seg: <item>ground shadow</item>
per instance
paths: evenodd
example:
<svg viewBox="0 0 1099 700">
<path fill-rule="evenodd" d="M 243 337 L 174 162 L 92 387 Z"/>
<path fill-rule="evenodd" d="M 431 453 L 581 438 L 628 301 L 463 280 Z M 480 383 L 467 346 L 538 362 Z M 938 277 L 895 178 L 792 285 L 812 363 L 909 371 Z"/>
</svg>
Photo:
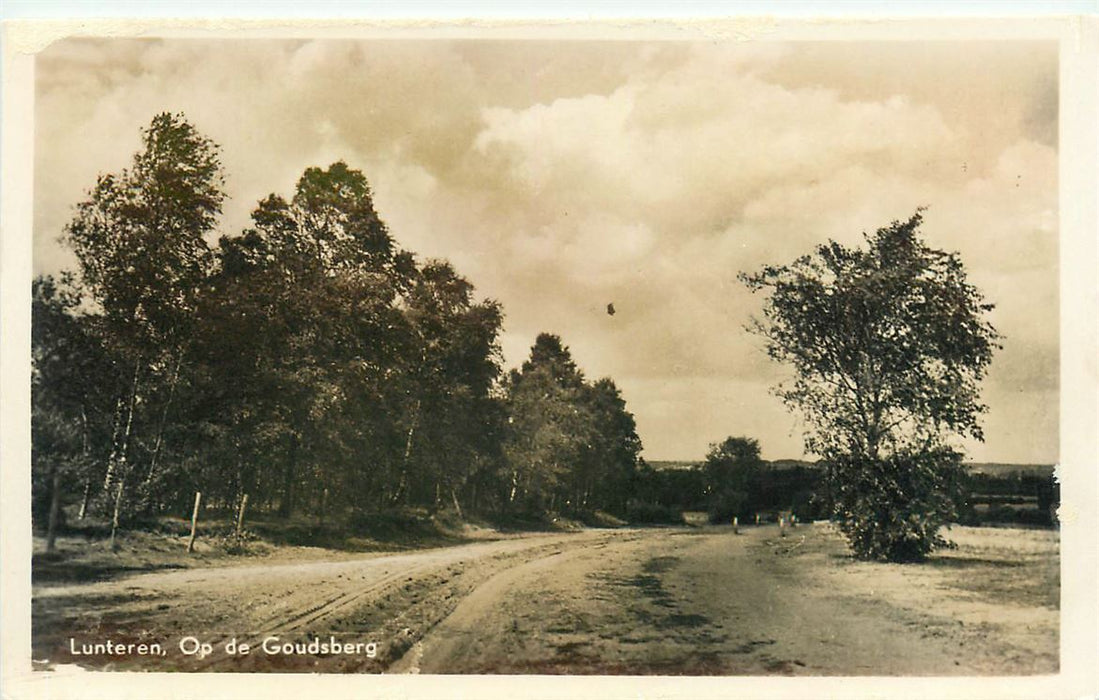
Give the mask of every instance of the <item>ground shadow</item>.
<svg viewBox="0 0 1099 700">
<path fill-rule="evenodd" d="M 166 562 L 151 563 L 139 565 L 121 563 L 114 565 L 100 561 L 76 561 L 65 559 L 64 555 L 46 554 L 37 554 L 32 557 L 32 585 L 86 583 L 92 583 L 113 580 L 137 573 L 143 573 L 159 570 L 188 568 L 181 564 Z"/>
<path fill-rule="evenodd" d="M 964 569 L 976 567 L 1007 568 L 1020 568 L 1025 566 L 1025 562 L 1000 559 L 994 559 L 976 556 L 963 556 L 947 555 L 945 556 L 933 556 L 921 563 L 935 568 L 956 569 Z"/>
</svg>

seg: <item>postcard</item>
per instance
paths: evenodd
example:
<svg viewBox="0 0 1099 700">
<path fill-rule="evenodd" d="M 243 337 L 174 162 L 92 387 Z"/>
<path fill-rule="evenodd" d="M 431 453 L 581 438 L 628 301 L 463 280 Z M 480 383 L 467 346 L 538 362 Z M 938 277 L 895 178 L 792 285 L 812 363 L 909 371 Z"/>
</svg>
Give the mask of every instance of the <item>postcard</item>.
<svg viewBox="0 0 1099 700">
<path fill-rule="evenodd" d="M 4 82 L 4 677 L 10 697 L 544 696 L 549 697 L 1080 697 L 1095 692 L 1096 60 L 1099 33 L 1092 18 L 829 21 L 753 18 L 670 22 L 280 22 L 7 23 Z"/>
</svg>

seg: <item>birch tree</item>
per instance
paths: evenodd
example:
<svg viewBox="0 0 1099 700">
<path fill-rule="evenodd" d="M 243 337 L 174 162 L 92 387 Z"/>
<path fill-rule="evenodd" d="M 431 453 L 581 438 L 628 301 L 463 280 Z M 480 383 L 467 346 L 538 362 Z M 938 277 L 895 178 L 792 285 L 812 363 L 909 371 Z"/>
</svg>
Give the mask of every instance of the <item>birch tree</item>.
<svg viewBox="0 0 1099 700">
<path fill-rule="evenodd" d="M 979 400 L 979 386 L 990 365 L 1000 337 L 985 316 L 994 308 L 972 284 L 958 255 L 931 248 L 920 239 L 921 211 L 905 221 L 897 221 L 865 237 L 866 247 L 849 247 L 831 241 L 791 263 L 740 276 L 750 289 L 767 294 L 761 318 L 750 329 L 765 339 L 770 357 L 793 368 L 795 378 L 777 388 L 777 395 L 806 418 L 806 448 L 824 459 L 836 518 L 859 557 L 917 561 L 945 541 L 937 534 L 941 525 L 955 517 L 962 455 L 950 438 L 965 436 L 983 440 L 979 417 L 987 409 Z"/>
</svg>

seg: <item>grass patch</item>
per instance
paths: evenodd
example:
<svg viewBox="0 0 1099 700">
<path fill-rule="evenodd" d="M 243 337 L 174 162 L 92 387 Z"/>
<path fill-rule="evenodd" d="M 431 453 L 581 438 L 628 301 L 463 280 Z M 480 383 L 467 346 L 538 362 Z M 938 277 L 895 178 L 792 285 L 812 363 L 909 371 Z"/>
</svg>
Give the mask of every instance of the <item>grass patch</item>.
<svg viewBox="0 0 1099 700">
<path fill-rule="evenodd" d="M 988 600 L 1026 606 L 1033 606 L 1060 609 L 1060 576 L 1059 533 L 1053 530 L 1037 530 L 954 527 L 947 535 L 957 543 L 957 549 L 940 552 L 928 559 L 928 565 L 949 571 L 952 586 L 975 593 Z"/>
</svg>

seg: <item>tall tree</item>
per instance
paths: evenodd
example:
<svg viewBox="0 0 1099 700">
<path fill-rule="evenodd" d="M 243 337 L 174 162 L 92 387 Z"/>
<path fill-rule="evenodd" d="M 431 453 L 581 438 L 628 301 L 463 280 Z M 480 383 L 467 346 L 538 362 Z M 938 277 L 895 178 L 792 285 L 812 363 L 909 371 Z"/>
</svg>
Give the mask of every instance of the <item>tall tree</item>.
<svg viewBox="0 0 1099 700">
<path fill-rule="evenodd" d="M 538 509 L 602 507 L 622 501 L 601 487 L 630 483 L 640 447 L 633 420 L 611 380 L 588 384 L 558 337 L 543 335 L 504 396 L 498 339 L 503 317 L 499 303 L 475 298 L 473 285 L 444 260 L 421 263 L 399 247 L 377 212 L 366 176 L 342 162 L 305 170 L 289 199 L 273 194 L 257 203 L 249 229 L 209 246 L 224 195 L 217 147 L 178 115 L 160 114 L 142 133 L 143 147 L 127 170 L 101 177 L 64 232 L 79 261 L 79 294 L 47 278 L 35 285 L 35 496 L 40 522 L 80 483 L 86 498 L 98 491 L 114 526 L 134 511 L 135 494 L 147 514 L 188 507 L 198 489 L 207 505 L 219 509 L 243 502 L 288 516 L 380 508 L 397 504 L 466 507 L 494 499 Z M 505 462 L 510 493 L 501 488 Z"/>
<path fill-rule="evenodd" d="M 414 480 L 420 488 L 419 500 L 435 503 L 444 495 L 460 512 L 459 494 L 478 467 L 485 466 L 495 452 L 490 440 L 494 433 L 490 425 L 495 419 L 493 389 L 500 372 L 500 360 L 497 339 L 502 321 L 500 306 L 492 301 L 473 303 L 473 285 L 456 273 L 450 264 L 442 261 L 429 261 L 418 273 L 406 301 L 406 316 L 413 331 L 416 347 L 408 376 L 410 383 L 409 421 L 404 480 Z"/>
<path fill-rule="evenodd" d="M 806 449 L 825 458 L 837 518 L 859 557 L 918 560 L 944 541 L 937 533 L 941 525 L 956 515 L 955 492 L 962 454 L 949 443 L 952 435 L 984 439 L 977 419 L 986 408 L 979 402 L 979 383 L 987 371 L 1000 336 L 984 317 L 993 308 L 967 280 L 963 264 L 956 254 L 928 248 L 917 235 L 923 217 L 920 212 L 866 236 L 866 248 L 851 248 L 832 241 L 786 266 L 771 266 L 740 278 L 754 291 L 768 292 L 763 315 L 751 328 L 766 339 L 769 356 L 794 367 L 795 379 L 778 387 L 777 395 L 807 418 Z"/>
<path fill-rule="evenodd" d="M 505 459 L 503 472 L 507 493 L 506 502 L 516 509 L 538 512 L 564 510 L 580 514 L 603 508 L 623 515 L 640 465 L 641 442 L 636 433 L 636 424 L 614 382 L 608 377 L 589 384 L 558 336 L 545 333 L 538 336 L 527 361 L 509 377 L 505 404 L 507 423 L 503 445 Z"/>
<path fill-rule="evenodd" d="M 582 460 L 585 447 L 591 443 L 591 416 L 583 401 L 584 377 L 558 336 L 544 333 L 538 336 L 528 359 L 519 370 L 512 370 L 508 388 L 508 429 L 504 445 L 506 460 L 507 503 L 513 508 L 536 511 L 553 510 L 568 497 L 562 495 L 571 470 Z"/>
<path fill-rule="evenodd" d="M 195 310 L 212 261 L 205 237 L 213 231 L 224 199 L 224 184 L 218 147 L 179 115 L 161 113 L 142 131 L 142 148 L 134 157 L 131 167 L 116 174 L 100 176 L 88 199 L 77 206 L 75 216 L 65 228 L 65 237 L 78 257 L 82 282 L 91 300 L 102 313 L 106 341 L 129 382 L 117 398 L 112 444 L 105 468 L 104 487 L 113 490 L 113 520 L 116 528 L 130 471 L 137 430 L 146 430 L 144 443 L 149 473 L 155 469 L 184 354 L 193 327 Z"/>
<path fill-rule="evenodd" d="M 588 387 L 583 394 L 583 401 L 592 421 L 589 440 L 583 458 L 574 471 L 570 499 L 578 510 L 604 509 L 617 514 L 623 514 L 639 467 L 642 444 L 637 432 L 634 416 L 629 412 L 617 386 L 611 378 L 601 378 Z"/>
<path fill-rule="evenodd" d="M 96 317 L 78 314 L 79 292 L 74 289 L 71 275 L 65 275 L 59 280 L 49 276 L 35 278 L 32 288 L 32 468 L 33 482 L 32 513 L 36 526 L 47 529 L 47 546 L 51 549 L 63 515 L 61 505 L 77 491 L 83 496 L 78 517 L 84 517 L 93 484 L 95 463 L 106 457 L 102 448 L 110 428 L 111 400 L 121 381 L 104 350 Z"/>
<path fill-rule="evenodd" d="M 705 478 L 705 486 L 708 499 L 711 521 L 727 523 L 732 516 L 747 517 L 758 488 L 758 479 L 762 463 L 760 448 L 757 440 L 745 437 L 729 437 L 719 443 L 711 444 L 702 468 Z"/>
<path fill-rule="evenodd" d="M 225 340 L 209 344 L 206 360 L 212 378 L 231 372 L 219 385 L 241 387 L 240 391 L 221 395 L 232 409 L 219 412 L 234 419 L 227 428 L 246 449 L 266 452 L 267 474 L 245 474 L 242 483 L 262 477 L 267 484 L 275 466 L 279 472 L 279 510 L 287 516 L 309 504 L 319 513 L 333 505 L 380 504 L 392 496 L 392 483 L 401 466 L 402 421 L 410 422 L 407 398 L 416 395 L 410 379 L 420 351 L 404 302 L 419 275 L 411 254 L 399 249 L 374 209 L 372 192 L 363 174 L 339 161 L 326 168 L 309 168 L 301 175 L 290 201 L 273 194 L 260 202 L 253 214 L 253 227 L 237 238 L 223 238 L 218 248 L 219 267 L 207 313 L 213 335 Z M 251 329 L 243 338 L 235 327 Z"/>
</svg>

